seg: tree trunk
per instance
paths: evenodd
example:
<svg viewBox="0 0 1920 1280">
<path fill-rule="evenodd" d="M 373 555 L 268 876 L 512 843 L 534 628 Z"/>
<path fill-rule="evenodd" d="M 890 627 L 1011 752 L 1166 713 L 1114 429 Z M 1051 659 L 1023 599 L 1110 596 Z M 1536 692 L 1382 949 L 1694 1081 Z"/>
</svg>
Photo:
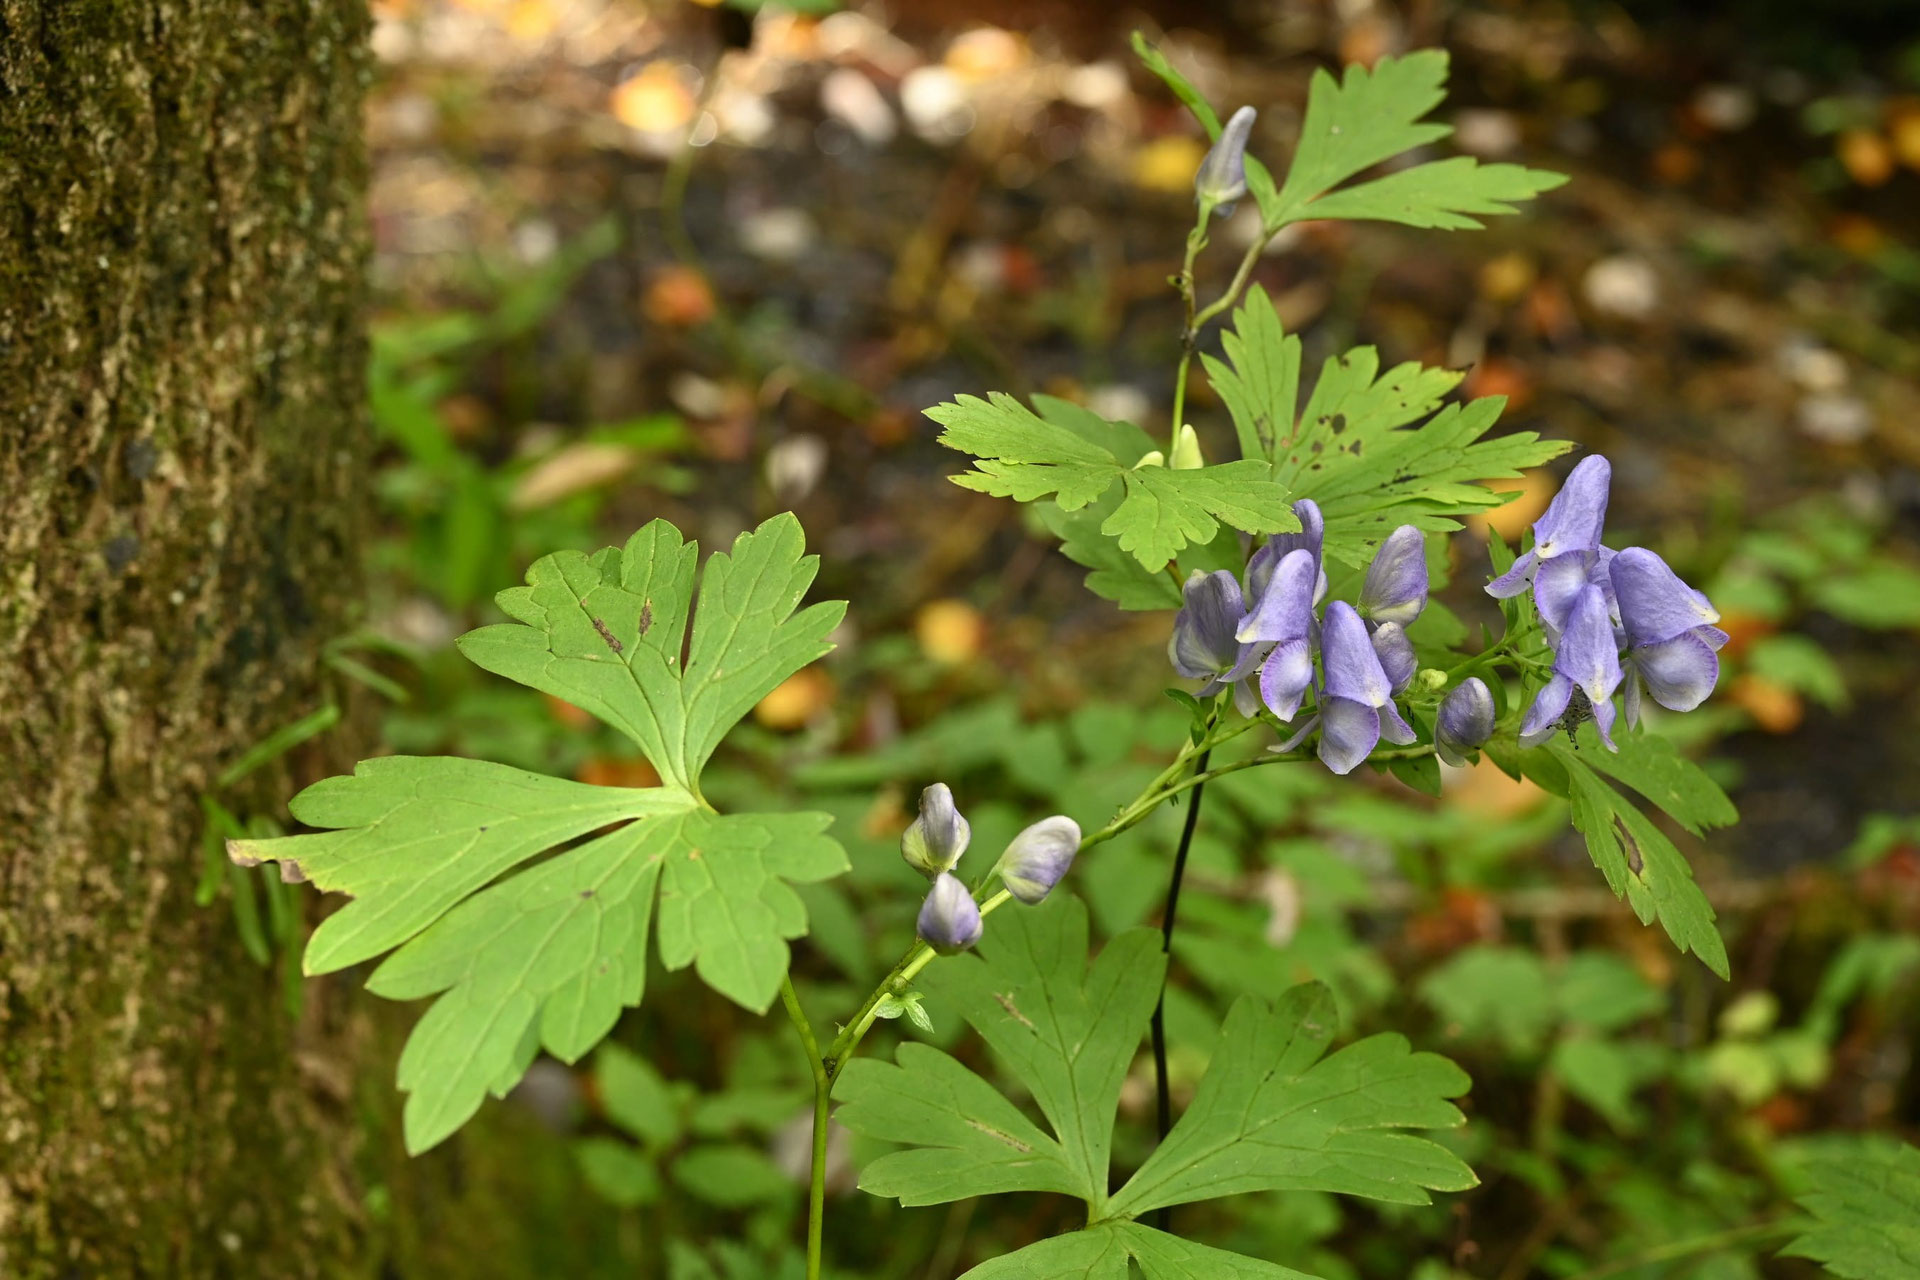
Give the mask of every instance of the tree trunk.
<svg viewBox="0 0 1920 1280">
<path fill-rule="evenodd" d="M 203 793 L 277 812 L 291 775 L 278 764 L 233 793 L 216 788 L 221 768 L 326 697 L 320 657 L 357 595 L 357 528 L 365 444 L 363 385 L 365 0 L 0 0 L 0 890 L 0 1274 L 10 1277 L 296 1275 L 327 1273 L 354 1251 L 356 1205 L 338 1136 L 353 1122 L 348 1052 L 312 1009 L 298 1025 L 287 1013 L 279 975 L 248 958 L 227 903 L 195 906 Z"/>
</svg>

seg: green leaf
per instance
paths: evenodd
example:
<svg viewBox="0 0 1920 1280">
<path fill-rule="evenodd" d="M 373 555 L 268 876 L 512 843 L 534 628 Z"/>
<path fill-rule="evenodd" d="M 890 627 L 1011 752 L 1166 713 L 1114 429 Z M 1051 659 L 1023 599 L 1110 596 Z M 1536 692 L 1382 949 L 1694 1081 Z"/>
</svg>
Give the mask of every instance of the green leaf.
<svg viewBox="0 0 1920 1280">
<path fill-rule="evenodd" d="M 1462 951 L 1425 976 L 1419 984 L 1420 995 L 1448 1025 L 1449 1032 L 1468 1037 L 1496 1039 L 1515 1055 L 1536 1052 L 1554 1023 L 1556 1014 L 1545 966 L 1532 952 L 1516 947 L 1480 946 Z"/>
<path fill-rule="evenodd" d="M 931 968 L 921 983 L 935 1003 L 951 1002 L 1031 1093 L 1053 1131 L 1044 1135 L 990 1085 L 944 1054 L 914 1044 L 902 1045 L 895 1067 L 865 1059 L 849 1064 L 839 1080 L 840 1120 L 853 1132 L 913 1143 L 916 1149 L 885 1155 L 864 1170 L 861 1187 L 911 1204 L 937 1203 L 992 1191 L 1053 1190 L 1104 1204 L 1111 1129 L 1122 1083 L 1160 988 L 1166 962 L 1154 931 L 1139 928 L 1119 935 L 1087 966 L 1087 911 L 1077 899 L 1061 896 L 1039 908 L 1001 914 L 975 954 L 956 957 Z"/>
<path fill-rule="evenodd" d="M 1504 405 L 1502 397 L 1489 397 L 1435 411 L 1462 375 L 1407 362 L 1381 374 L 1376 349 L 1362 346 L 1325 362 L 1296 430 L 1275 456 L 1274 477 L 1287 490 L 1312 495 L 1327 521 L 1326 555 L 1355 567 L 1365 566 L 1378 542 L 1400 524 L 1411 524 L 1429 533 L 1457 530 L 1462 516 L 1503 505 L 1505 499 L 1478 481 L 1514 477 L 1567 451 L 1572 445 L 1522 432 L 1484 440 Z M 1430 414 L 1435 415 L 1419 427 L 1412 424 Z"/>
<path fill-rule="evenodd" d="M 1478 227 L 1469 214 L 1512 213 L 1512 204 L 1564 183 L 1565 176 L 1504 165 L 1483 166 L 1468 156 L 1421 165 L 1329 195 L 1335 187 L 1367 169 L 1407 151 L 1432 144 L 1451 133 L 1450 127 L 1420 119 L 1442 102 L 1449 66 L 1446 52 L 1423 49 L 1400 58 L 1382 58 L 1370 69 L 1350 64 L 1339 81 L 1323 69 L 1314 74 L 1300 137 L 1287 177 L 1265 222 L 1270 229 L 1305 218 L 1376 218 L 1423 227 Z"/>
<path fill-rule="evenodd" d="M 617 1139 L 605 1137 L 591 1137 L 574 1144 L 574 1155 L 588 1184 L 615 1206 L 629 1208 L 658 1200 L 661 1189 L 659 1177 L 652 1161 L 645 1153 Z"/>
<path fill-rule="evenodd" d="M 783 1198 L 798 1191 L 797 1185 L 761 1150 L 734 1145 L 702 1145 L 693 1147 L 674 1161 L 670 1169 L 673 1180 L 691 1195 L 709 1204 L 723 1208 L 738 1208 Z"/>
<path fill-rule="evenodd" d="M 1549 1064 L 1551 1070 L 1560 1077 L 1568 1092 L 1599 1112 L 1616 1130 L 1624 1134 L 1638 1133 L 1642 1127 L 1642 1119 L 1632 1100 L 1635 1091 L 1658 1075 L 1664 1055 L 1659 1046 L 1635 1043 L 1620 1043 L 1585 1037 L 1562 1038 L 1554 1048 Z"/>
<path fill-rule="evenodd" d="M 940 443 L 976 457 L 975 469 L 951 478 L 960 486 L 1029 503 L 1051 495 L 1062 512 L 1076 512 L 1100 500 L 1119 482 L 1123 494 L 1098 528 L 1148 571 L 1158 571 L 1189 545 L 1210 543 L 1223 524 L 1254 534 L 1298 529 L 1286 492 L 1272 483 L 1265 465 L 1244 461 L 1179 471 L 1156 465 L 1134 465 L 1122 459 L 1138 445 L 1137 428 L 1108 426 L 1113 439 L 1102 443 L 1089 415 L 1072 417 L 1070 426 L 1043 419 L 1009 396 L 995 392 L 986 401 L 969 395 L 926 411 L 929 417 L 943 426 Z"/>
<path fill-rule="evenodd" d="M 1564 769 L 1574 824 L 1585 838 L 1590 855 L 1616 896 L 1624 896 L 1643 924 L 1658 920 L 1680 951 L 1694 953 L 1724 980 L 1731 975 L 1724 945 L 1715 926 L 1715 911 L 1693 878 L 1690 866 L 1670 840 L 1638 808 L 1595 774 L 1588 761 L 1599 764 L 1603 751 L 1589 729 L 1582 736 L 1592 746 L 1580 751 L 1557 739 L 1545 748 L 1550 758 Z"/>
<path fill-rule="evenodd" d="M 1799 1235 L 1782 1254 L 1818 1260 L 1830 1273 L 1851 1280 L 1878 1280 L 1920 1274 L 1920 1150 L 1908 1145 L 1878 1144 L 1864 1146 L 1857 1158 L 1813 1163 L 1806 1170 L 1810 1188 L 1798 1198 L 1802 1206 L 1817 1219 L 1817 1225 Z"/>
<path fill-rule="evenodd" d="M 651 1064 L 625 1048 L 611 1043 L 603 1045 L 595 1056 L 595 1080 L 601 1105 L 608 1120 L 648 1145 L 668 1146 L 679 1139 L 684 1127 L 679 1100 Z"/>
<path fill-rule="evenodd" d="M 966 1271 L 961 1280 L 1128 1280 L 1131 1258 L 1148 1280 L 1315 1280 L 1303 1272 L 1195 1243 L 1133 1222 L 1105 1222 L 1074 1233 L 1049 1238 Z"/>
<path fill-rule="evenodd" d="M 1394 1130 L 1458 1127 L 1465 1119 L 1447 1099 L 1468 1091 L 1466 1074 L 1442 1056 L 1412 1052 L 1404 1036 L 1378 1034 L 1323 1058 L 1338 1023 L 1332 992 L 1320 983 L 1293 988 L 1272 1007 L 1253 995 L 1240 997 L 1227 1014 L 1209 1072 L 1175 1128 L 1113 1199 L 1111 1216 L 1138 1216 L 1160 1207 L 1261 1190 L 1326 1190 L 1406 1204 L 1429 1204 L 1428 1190 L 1463 1190 L 1478 1184 L 1472 1172 L 1445 1148 L 1428 1139 Z"/>
<path fill-rule="evenodd" d="M 1564 184 L 1567 176 L 1510 164 L 1485 164 L 1465 156 L 1418 165 L 1326 196 L 1312 203 L 1308 216 L 1318 219 L 1378 220 L 1432 229 L 1477 229 L 1483 225 L 1474 215 L 1497 215 L 1517 213 L 1516 205 Z"/>
<path fill-rule="evenodd" d="M 397 947 L 367 982 L 370 990 L 395 1000 L 439 996 L 414 1029 L 399 1062 L 407 1146 L 420 1152 L 459 1128 L 489 1093 L 504 1095 L 541 1048 L 570 1063 L 585 1054 L 644 993 L 650 937 L 669 971 L 693 966 L 707 986 L 761 1013 L 774 1000 L 789 963 L 787 940 L 806 933 L 806 908 L 791 886 L 832 877 L 848 865 L 823 813 L 718 815 L 697 796 L 699 770 L 726 731 L 770 688 L 821 654 L 844 605 L 795 609 L 816 568 L 792 516 L 775 517 L 707 563 L 696 616 L 692 588 L 697 549 L 656 520 L 618 549 L 547 556 L 530 568 L 527 587 L 500 593 L 501 608 L 520 621 L 471 632 L 461 646 L 478 664 L 574 702 L 631 734 L 669 783 L 651 790 L 590 786 L 469 759 L 399 757 L 364 761 L 352 776 L 327 779 L 295 797 L 292 812 L 316 834 L 229 842 L 236 863 L 280 862 L 282 873 L 355 898 L 314 931 L 304 961 L 308 973 L 335 971 Z"/>
<path fill-rule="evenodd" d="M 1844 674 L 1829 652 L 1811 637 L 1796 633 L 1781 633 L 1758 638 L 1749 648 L 1747 658 L 1751 671 L 1766 680 L 1807 695 L 1831 710 L 1845 709 L 1850 700 Z"/>
<path fill-rule="evenodd" d="M 1268 462 L 1271 473 L 1281 447 L 1290 441 L 1295 426 L 1302 354 L 1300 337 L 1285 333 L 1277 312 L 1263 287 L 1254 285 L 1232 317 L 1232 325 L 1220 335 L 1226 363 L 1204 353 L 1200 357 L 1211 383 L 1231 413 L 1243 459 Z"/>
<path fill-rule="evenodd" d="M 736 540 L 731 552 L 714 554 L 705 569 L 684 672 L 679 665 L 693 605 L 695 547 L 664 521 L 652 521 L 620 549 L 557 553 L 538 560 L 528 571 L 526 586 L 499 593 L 498 604 L 518 622 L 485 627 L 460 638 L 459 648 L 476 665 L 575 704 L 631 736 L 668 785 L 696 793 L 699 771 L 727 731 L 775 686 L 831 649 L 825 638 L 844 616 L 844 603 L 829 601 L 794 612 L 817 570 L 817 557 L 803 555 L 803 534 L 795 517 L 783 513 Z"/>
<path fill-rule="evenodd" d="M 1182 602 L 1181 590 L 1169 574 L 1143 566 L 1138 559 L 1119 548 L 1117 541 L 1099 531 L 1119 502 L 1118 495 L 1108 495 L 1079 511 L 1068 512 L 1051 503 L 1033 508 L 1050 531 L 1061 539 L 1060 551 L 1072 561 L 1089 569 L 1084 582 L 1088 589 L 1130 611 L 1178 609 Z"/>
<path fill-rule="evenodd" d="M 1618 752 L 1605 751 L 1589 730 L 1580 740 L 1598 749 L 1582 753 L 1585 761 L 1598 771 L 1633 788 L 1693 834 L 1700 835 L 1707 829 L 1731 825 L 1738 820 L 1738 812 L 1722 788 L 1700 767 L 1679 754 L 1672 741 L 1644 730 L 1616 735 Z"/>
<path fill-rule="evenodd" d="M 1920 627 L 1920 570 L 1890 559 L 1883 559 L 1851 572 L 1821 578 L 1812 585 L 1811 596 L 1815 605 L 1838 618 L 1862 627 L 1881 629 Z"/>
</svg>

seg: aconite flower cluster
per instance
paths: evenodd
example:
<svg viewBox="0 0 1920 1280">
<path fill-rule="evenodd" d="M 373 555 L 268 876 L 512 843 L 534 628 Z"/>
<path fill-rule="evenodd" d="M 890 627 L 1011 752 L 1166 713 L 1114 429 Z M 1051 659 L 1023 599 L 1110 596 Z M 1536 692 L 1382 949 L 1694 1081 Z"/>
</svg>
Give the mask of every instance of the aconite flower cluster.
<svg viewBox="0 0 1920 1280">
<path fill-rule="evenodd" d="M 1373 754 L 1381 741 L 1411 746 L 1419 737 L 1400 704 L 1420 673 L 1408 629 L 1425 609 L 1429 589 L 1424 536 L 1412 525 L 1402 525 L 1383 540 L 1367 571 L 1357 602 L 1325 601 L 1324 516 L 1313 500 L 1295 502 L 1300 532 L 1274 536 L 1250 557 L 1243 581 L 1230 571 L 1195 572 L 1187 579 L 1167 651 L 1178 675 L 1203 681 L 1203 700 L 1231 688 L 1237 710 L 1250 717 L 1263 709 L 1296 731 L 1274 750 L 1290 752 L 1318 732 L 1318 757 L 1335 773 L 1346 774 Z M 1551 654 L 1547 680 L 1535 695 L 1518 731 L 1520 743 L 1532 747 L 1591 718 L 1604 744 L 1613 749 L 1614 696 L 1623 690 L 1626 724 L 1637 725 L 1645 697 L 1677 712 L 1697 708 L 1718 682 L 1718 651 L 1728 639 L 1708 598 L 1684 582 L 1656 553 L 1636 546 L 1615 552 L 1601 543 L 1610 477 L 1609 462 L 1597 454 L 1580 463 L 1535 526 L 1533 546 L 1485 588 L 1498 599 L 1530 594 Z M 1433 750 L 1457 766 L 1492 737 L 1498 716 L 1492 691 L 1481 678 L 1469 675 L 1447 691 L 1434 718 Z M 1445 688 L 1447 674 L 1433 670 L 1421 676 L 1425 688 Z"/>
</svg>

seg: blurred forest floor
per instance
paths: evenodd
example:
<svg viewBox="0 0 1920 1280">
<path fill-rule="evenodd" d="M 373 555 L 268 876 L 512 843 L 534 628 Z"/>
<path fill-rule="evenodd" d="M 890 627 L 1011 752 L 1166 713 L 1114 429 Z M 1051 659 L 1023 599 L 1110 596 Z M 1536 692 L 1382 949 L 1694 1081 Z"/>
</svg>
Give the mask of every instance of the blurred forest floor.
<svg viewBox="0 0 1920 1280">
<path fill-rule="evenodd" d="M 919 411 L 959 392 L 1044 390 L 1144 421 L 1167 404 L 1179 318 L 1171 289 L 1203 138 L 1125 49 L 1140 26 L 1221 103 L 1261 108 L 1253 150 L 1281 165 L 1313 67 L 1429 44 L 1452 51 L 1455 146 L 1570 173 L 1567 187 L 1478 233 L 1312 223 L 1281 239 L 1257 273 L 1307 343 L 1308 367 L 1351 344 L 1468 371 L 1464 394 L 1509 396 L 1503 426 L 1570 438 L 1615 460 L 1615 522 L 1715 578 L 1736 648 L 1794 625 L 1812 642 L 1773 647 L 1690 732 L 1731 734 L 1745 821 L 1724 843 L 1766 870 L 1829 859 L 1920 774 L 1920 701 L 1897 600 L 1920 580 L 1891 571 L 1858 584 L 1864 611 L 1781 597 L 1855 567 L 1869 544 L 1905 561 L 1920 524 L 1920 32 L 1891 5 L 1832 14 L 1654 4 L 1637 21 L 1616 7 L 1508 4 L 961 5 L 934 0 L 808 16 L 602 0 L 379 0 L 374 104 L 376 275 L 397 362 L 434 346 L 450 314 L 499 308 L 435 407 L 442 431 L 483 465 L 509 470 L 503 561 L 478 564 L 456 603 L 514 580 L 554 528 L 537 518 L 586 493 L 602 539 L 661 513 L 712 540 L 789 506 L 822 538 L 828 590 L 851 592 L 866 633 L 912 633 L 944 668 L 938 705 L 1007 685 L 1038 706 L 1156 685 L 1160 620 L 1121 615 L 1079 589 L 1073 567 L 1022 534 L 1016 509 L 943 484 L 951 465 Z M 866 739 L 901 722 L 897 688 L 862 688 Z M 1222 277 L 1253 222 L 1221 223 L 1200 271 Z M 1516 536 L 1553 492 L 1544 476 L 1497 523 Z M 821 686 L 766 714 L 798 726 L 832 694 Z M 415 610 L 401 621 L 427 638 L 458 627 Z M 1757 526 L 1783 531 L 1756 551 L 1734 543 Z M 1195 417 L 1218 418 L 1202 387 Z"/>
<path fill-rule="evenodd" d="M 1715 599 L 1733 636 L 1720 695 L 1663 729 L 1696 745 L 1741 806 L 1742 822 L 1691 853 L 1736 947 L 1736 989 L 1805 1009 L 1829 961 L 1860 934 L 1920 929 L 1920 688 L 1912 655 L 1920 597 L 1920 26 L 1896 3 L 1814 7 L 1252 0 L 1203 6 L 901 0 L 810 15 L 608 0 L 376 0 L 374 414 L 385 435 L 373 632 L 439 658 L 540 553 L 607 544 L 661 515 L 712 547 L 781 508 L 798 512 L 824 562 L 817 596 L 853 601 L 840 652 L 770 696 L 738 743 L 783 761 L 881 749 L 950 712 L 1015 701 L 1029 715 L 1164 704 L 1166 615 L 1125 614 L 1098 598 L 1015 506 L 959 489 L 923 409 L 961 393 L 1044 391 L 1157 427 L 1168 406 L 1181 317 L 1173 289 L 1204 138 L 1126 48 L 1139 27 L 1219 104 L 1260 108 L 1251 151 L 1283 167 L 1313 69 L 1429 45 L 1451 51 L 1450 147 L 1570 173 L 1570 183 L 1476 233 L 1308 223 L 1281 237 L 1255 273 L 1306 345 L 1307 368 L 1352 345 L 1466 371 L 1465 394 L 1509 397 L 1502 427 L 1569 438 L 1614 460 L 1612 530 L 1660 550 Z M 1517 894 L 1434 852 L 1438 884 L 1376 888 L 1371 908 L 1406 920 L 1373 934 L 1402 975 L 1465 947 L 1531 928 L 1552 956 L 1566 920 L 1585 920 L 1663 986 L 1676 959 L 1600 886 L 1578 840 L 1556 824 Z M 581 715 L 428 659 L 422 695 L 390 710 L 385 738 L 398 751 L 458 751 L 596 781 L 648 783 L 647 766 Z M 1912 1058 L 1913 955 L 1893 948 L 1881 1001 L 1838 1036 L 1834 1071 L 1796 1097 L 1774 1072 L 1740 1097 L 1770 1130 L 1897 1126 L 1920 1115 Z M 1449 779 L 1439 816 L 1516 827 L 1546 799 L 1487 765 Z M 1215 226 L 1201 293 L 1217 291 L 1254 226 L 1248 208 Z M 1458 537 L 1450 605 L 1475 620 L 1484 529 Z M 878 848 L 905 826 L 904 791 L 892 787 L 852 834 Z M 1558 480 L 1541 473 L 1493 525 L 1515 539 L 1544 506 Z M 1188 400 L 1211 456 L 1226 456 L 1224 414 L 1201 385 Z M 1708 1073 L 1753 1067 L 1741 1043 Z M 1664 1191 L 1620 1210 L 1653 1220 Z M 1413 799 L 1384 775 L 1363 786 Z"/>
</svg>

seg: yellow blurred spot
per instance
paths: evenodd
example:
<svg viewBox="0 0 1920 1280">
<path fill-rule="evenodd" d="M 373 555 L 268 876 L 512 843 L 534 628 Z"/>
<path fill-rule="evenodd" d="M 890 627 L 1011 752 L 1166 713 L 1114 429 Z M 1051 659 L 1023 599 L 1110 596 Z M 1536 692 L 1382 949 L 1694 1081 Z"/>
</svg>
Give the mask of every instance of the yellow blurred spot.
<svg viewBox="0 0 1920 1280">
<path fill-rule="evenodd" d="M 956 666 L 978 656 L 985 641 L 985 622 L 979 611 L 964 601 L 949 599 L 930 602 L 919 611 L 915 620 L 916 637 L 924 653 L 935 662 Z"/>
<path fill-rule="evenodd" d="M 1195 175 L 1207 149 L 1197 139 L 1184 135 L 1171 135 L 1148 142 L 1134 153 L 1131 164 L 1131 176 L 1136 184 L 1146 189 L 1171 193 L 1183 193 L 1191 190 Z"/>
<path fill-rule="evenodd" d="M 509 35 L 517 40 L 532 42 L 543 40 L 552 33 L 557 24 L 558 18 L 548 0 L 516 0 L 507 13 L 506 28 Z"/>
<path fill-rule="evenodd" d="M 1800 725 L 1804 715 L 1804 707 L 1800 695 L 1790 688 L 1753 674 L 1746 674 L 1736 680 L 1729 691 L 1730 699 L 1748 713 L 1763 730 L 1776 734 L 1790 733 Z"/>
<path fill-rule="evenodd" d="M 963 33 L 949 45 L 944 58 L 945 65 L 962 79 L 977 81 L 1008 75 L 1024 69 L 1030 61 L 1030 51 L 1024 38 L 1012 32 L 992 27 L 982 27 Z"/>
<path fill-rule="evenodd" d="M 1859 257 L 1866 257 L 1876 254 L 1885 246 L 1887 237 L 1875 221 L 1863 215 L 1842 212 L 1833 218 L 1829 225 L 1829 234 L 1835 245 L 1850 254 Z"/>
<path fill-rule="evenodd" d="M 665 60 L 655 60 L 617 86 L 611 95 L 610 110 L 614 116 L 629 127 L 645 132 L 668 132 L 685 127 L 691 120 L 697 105 L 695 96 L 678 66 Z"/>
<path fill-rule="evenodd" d="M 1488 817 L 1505 818 L 1521 814 L 1537 806 L 1546 798 L 1546 793 L 1530 780 L 1511 778 L 1489 758 L 1483 755 L 1477 764 L 1461 770 L 1447 769 L 1443 796 L 1445 803 Z"/>
<path fill-rule="evenodd" d="M 1479 287 L 1483 296 L 1496 303 L 1511 303 L 1524 296 L 1535 280 L 1537 273 L 1535 265 L 1526 254 L 1516 251 L 1500 255 L 1484 264 L 1479 272 Z"/>
<path fill-rule="evenodd" d="M 625 475 L 638 459 L 638 454 L 627 445 L 601 442 L 576 442 L 562 448 L 540 462 L 518 479 L 509 497 L 509 507 L 516 511 L 537 510 L 571 496 L 597 488 Z"/>
<path fill-rule="evenodd" d="M 1894 168 L 1893 151 L 1885 139 L 1876 131 L 1857 129 L 1846 131 L 1839 135 L 1836 145 L 1838 158 L 1854 181 L 1863 186 L 1874 187 L 1884 184 L 1892 175 Z"/>
<path fill-rule="evenodd" d="M 1890 140 L 1893 151 L 1901 163 L 1911 169 L 1920 170 L 1920 105 L 1903 110 L 1891 120 L 1889 127 Z"/>
<path fill-rule="evenodd" d="M 1557 487 L 1551 473 L 1543 468 L 1526 471 L 1519 479 L 1484 480 L 1481 484 L 1497 493 L 1515 492 L 1519 495 L 1504 506 L 1466 518 L 1469 528 L 1484 538 L 1490 529 L 1510 545 L 1516 544 L 1523 533 L 1540 517 L 1557 491 Z"/>
<path fill-rule="evenodd" d="M 791 676 L 763 698 L 754 710 L 755 719 L 764 726 L 775 730 L 792 730 L 805 725 L 829 705 L 833 695 L 832 682 L 826 673 L 817 667 L 808 667 Z"/>
</svg>

